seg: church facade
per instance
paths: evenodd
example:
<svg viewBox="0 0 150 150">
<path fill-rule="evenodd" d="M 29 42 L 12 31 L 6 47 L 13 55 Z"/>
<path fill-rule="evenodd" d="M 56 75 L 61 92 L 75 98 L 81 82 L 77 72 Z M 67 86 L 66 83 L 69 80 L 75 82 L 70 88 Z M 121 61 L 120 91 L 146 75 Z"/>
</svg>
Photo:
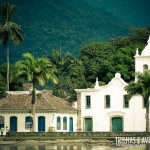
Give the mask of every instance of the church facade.
<svg viewBox="0 0 150 150">
<path fill-rule="evenodd" d="M 105 131 L 107 132 L 116 131 L 128 132 L 133 131 L 137 132 L 142 131 L 146 131 L 146 109 L 145 102 L 142 98 L 141 96 L 135 96 L 128 100 L 126 94 L 127 96 L 127 93 L 124 88 L 127 84 L 121 77 L 121 73 L 116 73 L 114 77 L 107 85 L 103 86 L 100 87 L 98 83 L 98 79 L 96 79 L 95 87 L 94 88 L 82 89 L 75 89 L 75 90 L 77 94 L 77 108 L 79 112 L 78 111 L 77 122 L 77 130 L 80 131 L 87 131 L 100 132 Z M 146 47 L 145 47 L 142 52 L 140 56 L 137 48 L 137 51 L 136 49 L 135 62 L 135 72 L 141 72 L 143 73 L 145 69 L 150 69 L 150 36 Z M 136 82 L 136 77 L 135 80 Z"/>
</svg>

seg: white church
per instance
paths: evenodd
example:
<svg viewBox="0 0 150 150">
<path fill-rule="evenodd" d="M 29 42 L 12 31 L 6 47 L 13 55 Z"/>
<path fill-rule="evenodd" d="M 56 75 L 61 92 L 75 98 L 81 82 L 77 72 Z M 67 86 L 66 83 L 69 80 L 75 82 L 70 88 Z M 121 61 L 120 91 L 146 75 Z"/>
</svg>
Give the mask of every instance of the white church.
<svg viewBox="0 0 150 150">
<path fill-rule="evenodd" d="M 95 87 L 93 88 L 81 89 L 75 89 L 75 90 L 77 94 L 77 107 L 78 111 L 77 122 L 77 130 L 80 131 L 91 131 L 95 132 L 99 131 L 100 132 L 104 131 L 111 132 L 115 132 L 119 131 L 126 132 L 131 131 L 135 132 L 146 131 L 146 110 L 144 101 L 141 96 L 137 96 L 133 97 L 128 101 L 127 96 L 126 98 L 127 93 L 124 89 L 127 84 L 121 77 L 121 73 L 116 73 L 114 77 L 107 85 L 103 86 L 99 86 L 98 81 L 98 79 L 96 79 Z M 145 69 L 150 69 L 150 36 L 148 42 L 148 43 L 146 47 L 145 47 L 140 55 L 137 48 L 137 50 L 135 56 L 135 72 L 142 72 L 142 74 Z"/>
<path fill-rule="evenodd" d="M 46 90 L 37 92 L 35 123 L 36 132 L 129 132 L 127 131 L 139 132 L 146 131 L 146 110 L 144 101 L 141 96 L 134 96 L 129 102 L 126 96 L 127 92 L 123 89 L 127 84 L 121 77 L 121 73 L 116 73 L 114 77 L 107 85 L 103 86 L 99 86 L 97 78 L 94 88 L 80 89 L 75 89 L 77 96 L 77 100 L 74 105 L 68 102 L 53 95 L 51 91 Z M 7 127 L 14 132 L 31 132 L 32 124 L 31 104 L 32 98 L 30 92 L 31 88 L 27 88 L 26 91 L 9 91 L 7 97 L 0 100 L 0 128 L 3 127 L 4 129 Z M 137 50 L 135 56 L 135 72 L 142 72 L 146 69 L 150 69 L 150 36 L 148 42 L 148 43 L 140 55 Z"/>
</svg>

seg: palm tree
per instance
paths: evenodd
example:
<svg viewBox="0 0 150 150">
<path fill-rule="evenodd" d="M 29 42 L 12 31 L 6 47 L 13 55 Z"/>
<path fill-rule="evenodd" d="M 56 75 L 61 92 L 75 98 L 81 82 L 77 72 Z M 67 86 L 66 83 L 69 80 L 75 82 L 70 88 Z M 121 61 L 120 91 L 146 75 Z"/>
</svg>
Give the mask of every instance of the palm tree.
<svg viewBox="0 0 150 150">
<path fill-rule="evenodd" d="M 142 75 L 142 73 L 138 73 L 136 74 L 137 80 L 137 82 L 132 82 L 128 85 L 125 88 L 126 92 L 127 91 L 129 98 L 129 100 L 132 96 L 137 95 L 141 95 L 144 100 L 146 100 L 146 131 L 149 132 L 149 105 L 150 89 L 150 70 L 146 70 Z"/>
<path fill-rule="evenodd" d="M 8 3 L 6 4 L 1 4 L 0 7 L 0 44 L 3 44 L 6 49 L 7 53 L 7 89 L 9 92 L 9 41 L 12 41 L 13 44 L 16 45 L 20 43 L 22 40 L 23 42 L 23 33 L 20 26 L 10 20 L 12 20 L 13 13 L 14 15 L 15 5 L 12 5 Z"/>
<path fill-rule="evenodd" d="M 15 75 L 16 77 L 21 76 L 25 77 L 25 79 L 29 82 L 31 82 L 33 86 L 32 95 L 32 106 L 33 124 L 32 131 L 35 131 L 35 111 L 36 93 L 35 88 L 36 84 L 43 86 L 44 86 L 47 81 L 49 80 L 56 84 L 58 83 L 58 80 L 55 74 L 56 73 L 56 69 L 54 65 L 52 63 L 48 58 L 34 58 L 34 56 L 29 53 L 24 53 L 23 56 L 25 59 L 26 60 L 16 62 L 15 67 L 16 67 L 16 71 Z"/>
</svg>

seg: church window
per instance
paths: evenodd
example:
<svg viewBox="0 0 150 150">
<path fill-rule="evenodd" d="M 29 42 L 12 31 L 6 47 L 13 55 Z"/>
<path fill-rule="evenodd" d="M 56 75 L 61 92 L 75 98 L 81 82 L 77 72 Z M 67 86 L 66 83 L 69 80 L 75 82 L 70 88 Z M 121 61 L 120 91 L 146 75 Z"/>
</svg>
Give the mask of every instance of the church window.
<svg viewBox="0 0 150 150">
<path fill-rule="evenodd" d="M 110 95 L 106 95 L 105 98 L 105 108 L 110 108 Z"/>
<path fill-rule="evenodd" d="M 126 94 L 125 96 L 124 94 L 124 98 L 123 103 L 124 108 L 129 108 L 129 101 Z"/>
<path fill-rule="evenodd" d="M 143 108 L 146 108 L 147 104 L 147 101 L 144 97 L 143 99 Z"/>
<path fill-rule="evenodd" d="M 90 96 L 86 96 L 86 109 L 92 108 L 91 107 L 91 97 Z"/>
<path fill-rule="evenodd" d="M 145 64 L 143 66 L 143 72 L 147 70 L 148 70 L 148 66 L 149 65 Z"/>
</svg>

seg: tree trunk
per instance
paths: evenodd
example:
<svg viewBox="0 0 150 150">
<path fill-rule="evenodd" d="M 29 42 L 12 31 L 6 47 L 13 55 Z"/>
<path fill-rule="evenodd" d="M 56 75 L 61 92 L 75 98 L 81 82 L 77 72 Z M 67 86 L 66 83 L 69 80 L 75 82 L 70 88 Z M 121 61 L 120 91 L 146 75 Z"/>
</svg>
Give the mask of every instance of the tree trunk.
<svg viewBox="0 0 150 150">
<path fill-rule="evenodd" d="M 149 95 L 147 99 L 146 114 L 146 132 L 149 132 Z"/>
<path fill-rule="evenodd" d="M 7 52 L 7 91 L 9 91 L 9 48 L 8 44 L 6 48 Z"/>
<path fill-rule="evenodd" d="M 32 125 L 32 132 L 35 132 L 36 125 L 35 127 L 36 124 L 35 121 L 35 113 L 36 109 L 35 105 L 36 97 L 35 84 L 33 81 L 33 85 L 32 98 L 32 117 L 33 115 L 32 122 L 33 120 Z"/>
</svg>

